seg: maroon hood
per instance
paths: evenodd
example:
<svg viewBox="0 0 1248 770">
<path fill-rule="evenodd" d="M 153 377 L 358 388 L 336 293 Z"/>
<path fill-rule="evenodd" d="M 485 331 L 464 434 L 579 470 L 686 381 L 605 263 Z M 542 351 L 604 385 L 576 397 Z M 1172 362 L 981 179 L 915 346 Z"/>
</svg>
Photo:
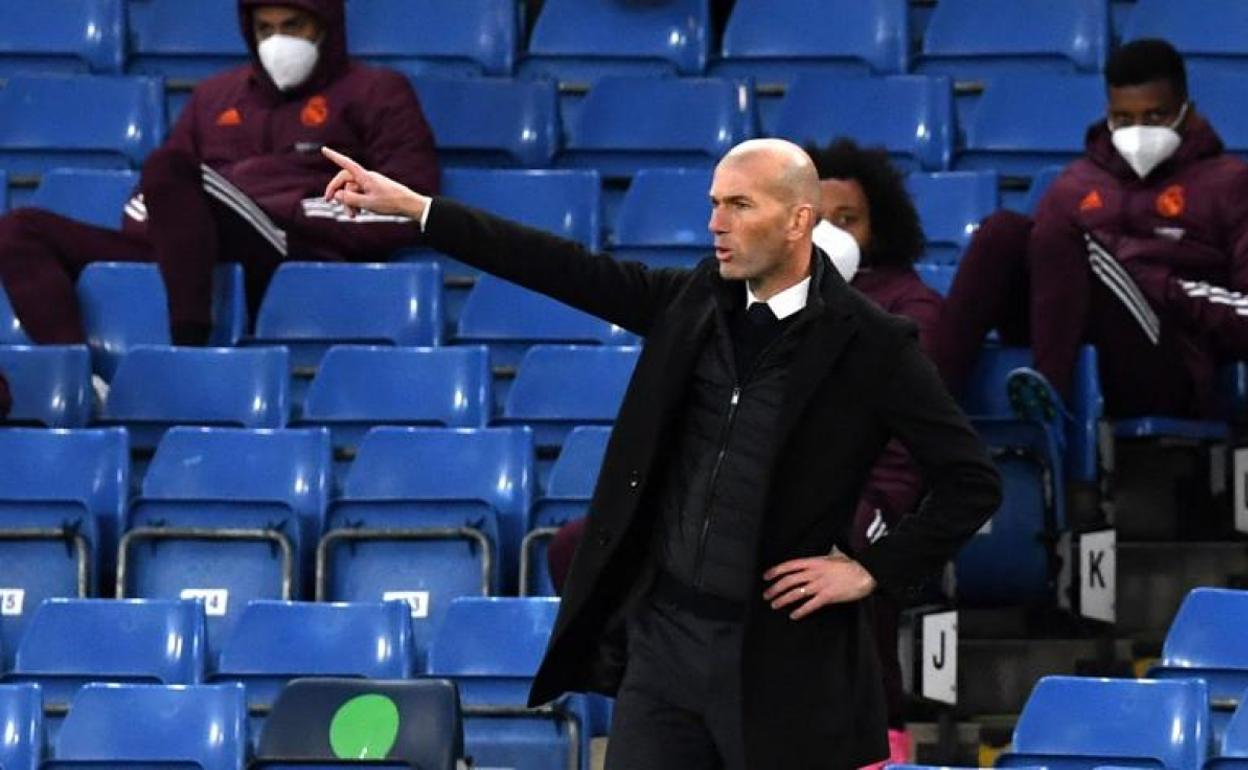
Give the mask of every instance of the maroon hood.
<svg viewBox="0 0 1248 770">
<path fill-rule="evenodd" d="M 268 90 L 285 98 L 297 99 L 321 89 L 344 74 L 348 65 L 348 59 L 345 26 L 344 0 L 239 0 L 239 12 L 242 35 L 251 55 L 253 66 L 253 76 Z M 259 61 L 256 42 L 254 38 L 252 17 L 256 7 L 266 5 L 281 5 L 300 9 L 317 16 L 325 30 L 324 37 L 319 46 L 319 57 L 316 67 L 306 83 L 284 94 L 276 87 Z"/>
<path fill-rule="evenodd" d="M 1185 123 L 1180 130 L 1181 142 L 1174 155 L 1158 166 L 1149 176 L 1167 176 L 1186 166 L 1203 159 L 1223 153 L 1224 147 L 1222 141 L 1208 121 L 1192 107 Z M 1128 181 L 1138 178 L 1135 173 L 1121 156 L 1113 145 L 1110 131 L 1103 118 L 1088 128 L 1085 141 L 1087 155 L 1096 164 L 1118 178 Z"/>
</svg>

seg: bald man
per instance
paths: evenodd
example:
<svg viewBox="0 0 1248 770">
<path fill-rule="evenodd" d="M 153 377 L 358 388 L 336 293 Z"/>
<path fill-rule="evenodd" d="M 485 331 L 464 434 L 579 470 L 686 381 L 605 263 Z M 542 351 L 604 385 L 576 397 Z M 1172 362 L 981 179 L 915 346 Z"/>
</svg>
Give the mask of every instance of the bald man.
<svg viewBox="0 0 1248 770">
<path fill-rule="evenodd" d="M 1000 483 L 984 448 L 918 348 L 913 323 L 885 313 L 849 287 L 811 242 L 819 205 L 819 184 L 810 158 L 797 146 L 778 140 L 754 140 L 735 147 L 718 164 L 709 194 L 715 254 L 691 270 L 654 270 L 588 252 L 576 244 L 478 212 L 446 199 L 421 196 L 329 150 L 326 154 L 343 168 L 325 193 L 350 209 L 408 216 L 421 222 L 428 246 L 645 336 L 646 344 L 621 407 L 591 504 L 585 537 L 573 558 L 556 627 L 529 698 L 535 706 L 569 691 L 594 691 L 617 696 L 606 763 L 608 770 L 855 768 L 887 757 L 885 704 L 866 597 L 876 590 L 903 595 L 941 567 L 998 507 Z M 930 483 L 930 495 L 889 536 L 853 554 L 845 536 L 872 463 L 893 436 L 905 444 Z"/>
</svg>

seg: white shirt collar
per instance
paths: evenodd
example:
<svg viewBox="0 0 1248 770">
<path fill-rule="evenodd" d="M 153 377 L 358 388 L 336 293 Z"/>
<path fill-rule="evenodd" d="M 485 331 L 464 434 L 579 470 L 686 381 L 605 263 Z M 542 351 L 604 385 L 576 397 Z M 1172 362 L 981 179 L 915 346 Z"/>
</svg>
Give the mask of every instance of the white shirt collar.
<svg viewBox="0 0 1248 770">
<path fill-rule="evenodd" d="M 784 290 L 774 295 L 766 302 L 778 320 L 782 320 L 802 310 L 807 304 L 811 278 L 808 274 L 804 279 Z M 746 306 L 747 310 L 753 303 L 760 302 L 754 295 L 746 281 Z"/>
</svg>

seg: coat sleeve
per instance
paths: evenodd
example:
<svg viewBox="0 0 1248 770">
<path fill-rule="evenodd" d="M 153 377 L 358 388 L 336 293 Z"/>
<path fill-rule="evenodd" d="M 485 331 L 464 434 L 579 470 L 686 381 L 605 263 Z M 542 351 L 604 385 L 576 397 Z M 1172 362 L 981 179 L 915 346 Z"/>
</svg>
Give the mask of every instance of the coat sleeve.
<svg viewBox="0 0 1248 770">
<path fill-rule="evenodd" d="M 578 243 L 508 221 L 444 198 L 435 198 L 427 218 L 424 243 L 460 261 L 543 294 L 640 335 L 646 335 L 655 321 L 688 282 L 693 272 L 685 270 L 650 270 L 638 263 L 618 261 L 606 255 L 594 254 Z"/>
<path fill-rule="evenodd" d="M 912 340 L 901 344 L 894 369 L 881 381 L 887 384 L 877 392 L 874 405 L 889 430 L 901 441 L 921 470 L 929 492 L 913 514 L 903 517 L 894 531 L 857 555 L 858 561 L 874 576 L 881 591 L 900 597 L 924 578 L 938 571 L 996 510 L 1001 500 L 1000 479 L 983 444 L 942 383 L 937 371 Z"/>
</svg>

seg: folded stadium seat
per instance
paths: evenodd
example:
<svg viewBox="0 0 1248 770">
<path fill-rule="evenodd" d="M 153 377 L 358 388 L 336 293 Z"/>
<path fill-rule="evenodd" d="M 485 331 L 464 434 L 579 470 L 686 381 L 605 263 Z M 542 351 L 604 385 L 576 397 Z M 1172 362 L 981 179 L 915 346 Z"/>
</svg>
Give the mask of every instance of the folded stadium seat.
<svg viewBox="0 0 1248 770">
<path fill-rule="evenodd" d="M 562 525 L 586 515 L 612 429 L 604 426 L 578 426 L 569 433 L 553 466 L 543 493 L 534 504 L 521 552 L 520 595 L 556 596 L 548 569 L 546 545 Z"/>
<path fill-rule="evenodd" d="M 234 629 L 221 641 L 219 658 L 211 680 L 240 682 L 246 688 L 248 709 L 254 719 L 253 728 L 267 716 L 285 683 L 299 676 L 327 676 L 378 679 L 408 679 L 414 674 L 415 651 L 408 605 L 402 602 L 314 603 L 257 600 L 243 608 Z"/>
<path fill-rule="evenodd" d="M 921 262 L 914 265 L 916 271 L 923 283 L 939 293 L 943 297 L 947 297 L 956 274 L 957 266 L 945 264 L 934 264 L 926 262 Z"/>
<path fill-rule="evenodd" d="M 453 601 L 429 654 L 429 674 L 452 678 L 459 686 L 463 707 L 466 749 L 478 765 L 521 769 L 554 768 L 588 768 L 589 713 L 584 696 L 565 696 L 543 707 L 526 708 L 529 687 L 543 656 L 559 607 L 558 598 L 466 598 Z"/>
<path fill-rule="evenodd" d="M 959 602 L 971 605 L 1041 604 L 1053 598 L 1053 580 L 1057 575 L 1056 546 L 1059 535 L 1067 529 L 1065 506 L 1065 480 L 1071 477 L 1089 481 L 1087 464 L 1093 468 L 1090 479 L 1095 479 L 1097 428 L 1101 412 L 1093 348 L 1082 347 L 1076 366 L 1073 403 L 1069 405 L 1075 419 L 1059 437 L 1052 426 L 1018 417 L 1010 407 L 1006 382 L 1009 371 L 1032 364 L 1031 350 L 1024 348 L 985 346 L 960 403 L 989 449 L 1003 481 L 1003 503 L 997 512 L 960 553 L 956 561 Z"/>
<path fill-rule="evenodd" d="M 623 198 L 614 230 L 613 255 L 619 259 L 640 261 L 652 267 L 691 267 L 711 253 L 713 241 L 708 225 L 710 215 L 709 194 L 712 177 L 711 169 L 652 168 L 638 170 Z"/>
<path fill-rule="evenodd" d="M 164 112 L 159 81 L 153 78 L 76 75 L 13 75 L 0 88 L 0 113 L 6 117 L 0 123 L 0 168 L 7 169 L 11 204 L 17 206 L 28 199 L 41 174 L 52 168 L 70 166 L 110 169 L 138 168 L 146 154 L 160 143 L 164 134 Z"/>
<path fill-rule="evenodd" d="M 129 47 L 126 72 L 167 78 L 165 85 L 168 119 L 172 123 L 189 97 L 192 89 L 199 81 L 231 67 L 247 63 L 250 57 L 241 35 L 237 4 L 222 2 L 187 2 L 183 0 L 125 0 Z"/>
<path fill-rule="evenodd" d="M 1041 168 L 1033 176 L 1020 212 L 1033 216 L 1037 207 L 1050 186 L 1061 174 L 1066 166 L 1055 165 Z"/>
<path fill-rule="evenodd" d="M 0 425 L 40 425 L 56 428 L 72 428 L 85 426 L 92 414 L 90 354 L 86 346 L 56 346 L 0 345 L 0 370 L 8 381 L 14 406 L 6 419 L 0 419 Z"/>
<path fill-rule="evenodd" d="M 1122 41 L 1127 42 L 1143 38 L 1164 38 L 1182 54 L 1189 71 L 1189 78 L 1197 79 L 1207 71 L 1226 71 L 1248 73 L 1248 52 L 1241 31 L 1248 28 L 1248 6 L 1237 0 L 1202 0 L 1198 8 L 1180 0 L 1135 0 L 1122 30 Z"/>
<path fill-rule="evenodd" d="M 708 0 L 670 0 L 660 3 L 622 3 L 617 0 L 546 0 L 533 26 L 526 54 L 520 62 L 519 73 L 526 77 L 544 77 L 581 87 L 605 75 L 622 74 L 695 76 L 705 72 L 710 46 L 710 16 Z"/>
<path fill-rule="evenodd" d="M 41 688 L 35 684 L 0 684 L 0 735 L 7 737 L 0 745 L 0 766 L 8 770 L 37 770 L 45 753 L 45 737 L 43 719 Z"/>
<path fill-rule="evenodd" d="M 929 174 L 912 174 L 907 177 L 906 185 L 919 214 L 925 237 L 924 262 L 940 264 L 956 264 L 984 218 L 999 208 L 997 175 L 989 171 L 977 172 L 941 172 Z"/>
<path fill-rule="evenodd" d="M 45 172 L 29 201 L 29 205 L 49 210 L 76 220 L 102 227 L 117 230 L 121 227 L 124 206 L 137 186 L 140 177 L 137 171 L 64 168 L 59 168 Z"/>
<path fill-rule="evenodd" d="M 640 344 L 637 336 L 615 325 L 540 294 L 493 276 L 485 275 L 474 286 L 463 307 L 456 334 L 456 342 L 463 344 L 485 344 L 489 346 L 495 384 L 494 401 L 498 406 L 504 404 L 517 369 L 527 350 L 535 344 L 568 344 L 616 346 L 628 346 Z"/>
<path fill-rule="evenodd" d="M 1000 76 L 989 80 L 972 116 L 963 125 L 964 142 L 955 159 L 955 168 L 962 170 L 996 169 L 1009 183 L 1020 177 L 1029 178 L 1047 166 L 1067 163 L 1082 155 L 1086 130 L 1091 123 L 1105 116 L 1105 87 L 1100 75 L 1035 74 Z M 1021 206 L 1021 193 L 1015 201 L 1007 194 L 1002 202 L 1008 205 Z M 1026 183 L 1014 187 L 1025 191 Z"/>
<path fill-rule="evenodd" d="M 1241 707 L 1234 712 L 1225 728 L 1220 745 L 1220 750 L 1217 757 L 1210 758 L 1205 765 L 1206 770 L 1248 770 L 1248 708 Z"/>
<path fill-rule="evenodd" d="M 443 348 L 395 348 L 352 346 L 339 346 L 330 349 L 309 391 L 303 414 L 296 423 L 327 426 L 331 431 L 335 450 L 340 460 L 350 460 L 367 432 L 378 425 L 416 425 L 450 427 L 484 427 L 492 411 L 491 384 L 487 350 L 482 346 Z"/>
<path fill-rule="evenodd" d="M 459 76 L 510 76 L 514 68 L 519 36 L 519 19 L 516 4 L 511 0 L 368 0 L 346 4 L 347 34 L 352 55 L 375 64 L 392 68 L 409 75 L 428 74 Z"/>
<path fill-rule="evenodd" d="M 411 79 L 436 139 L 438 157 L 444 167 L 465 166 L 543 167 L 551 165 L 560 137 L 557 88 L 553 82 L 528 82 L 497 78 L 479 79 L 422 77 Z"/>
<path fill-rule="evenodd" d="M 485 595 L 500 590 L 515 592 L 518 556 L 534 493 L 533 434 L 525 428 L 454 429 L 378 427 L 365 437 L 347 476 L 341 497 L 331 505 L 317 560 L 317 600 L 368 601 L 397 598 L 410 602 L 419 654 L 422 658 L 451 598 L 463 595 Z"/>
<path fill-rule="evenodd" d="M 169 345 L 171 340 L 167 294 L 159 268 L 154 264 L 97 262 L 89 265 L 81 272 L 76 285 L 76 294 L 91 352 L 94 371 L 108 381 L 113 377 L 120 362 L 130 350 L 139 345 Z M 232 347 L 241 340 L 246 329 L 248 313 L 243 269 L 238 263 L 218 264 L 213 271 L 212 324 L 208 344 L 216 346 Z"/>
<path fill-rule="evenodd" d="M 1108 0 L 1019 0 L 1009 3 L 999 3 L 992 0 L 941 0 L 933 11 L 924 34 L 922 49 L 912 62 L 915 72 L 955 76 L 959 80 L 983 79 L 1012 73 L 1098 73 L 1104 68 L 1111 42 Z"/>
<path fill-rule="evenodd" d="M 288 262 L 278 267 L 268 287 L 258 313 L 254 338 L 248 342 L 263 345 L 285 345 L 290 352 L 292 371 L 292 402 L 298 410 L 308 385 L 329 346 L 343 343 L 402 346 L 435 346 L 443 343 L 442 270 L 434 264 L 357 264 Z"/>
<path fill-rule="evenodd" d="M 45 599 L 34 612 L 17 649 L 12 668 L 4 677 L 5 682 L 34 682 L 41 685 L 49 744 L 56 746 L 56 734 L 75 694 L 90 682 L 192 684 L 203 682 L 206 664 L 204 609 L 200 603 L 191 601 L 92 599 Z"/>
<path fill-rule="evenodd" d="M 79 768 L 191 768 L 195 770 L 239 770 L 247 765 L 248 743 L 245 700 L 242 685 L 232 684 L 175 686 L 89 684 L 80 691 L 72 703 L 51 758 L 42 765 L 48 770 Z"/>
<path fill-rule="evenodd" d="M 744 83 L 712 78 L 656 78 L 620 76 L 600 78 L 586 95 L 576 118 L 565 121 L 566 142 L 556 161 L 560 167 L 595 168 L 607 178 L 630 178 L 641 168 L 663 166 L 713 167 L 722 155 L 739 142 L 758 135 L 758 123 L 752 90 Z"/>
<path fill-rule="evenodd" d="M 708 74 L 719 77 L 754 78 L 764 125 L 773 125 L 774 109 L 794 78 L 803 73 L 819 76 L 837 75 L 900 74 L 907 73 L 911 34 L 906 0 L 737 0 L 723 34 L 720 57 L 712 61 Z"/>
<path fill-rule="evenodd" d="M 1147 677 L 1157 679 L 1182 679 L 1199 678 L 1207 684 L 1209 691 L 1212 733 L 1216 742 L 1221 743 L 1232 716 L 1244 701 L 1243 695 L 1248 688 L 1248 651 L 1244 647 L 1239 629 L 1248 617 L 1248 592 L 1213 588 L 1196 588 L 1187 595 L 1167 632 L 1160 660 L 1148 670 Z"/>
<path fill-rule="evenodd" d="M 50 597 L 81 597 L 92 595 L 110 568 L 129 489 L 128 437 L 121 429 L 59 430 L 7 428 L 0 431 L 0 529 L 5 536 L 22 532 L 23 538 L 0 537 L 0 643 L 0 670 L 7 670 L 28 619 L 43 600 Z"/>
<path fill-rule="evenodd" d="M 263 727 L 251 768 L 282 770 L 329 764 L 342 767 L 369 767 L 402 765 L 423 770 L 457 770 L 467 765 L 456 764 L 465 758 L 459 695 L 454 683 L 445 679 L 423 679 L 411 681 L 371 681 L 321 677 L 293 680 L 281 690 Z"/>
<path fill-rule="evenodd" d="M 441 181 L 444 196 L 502 217 L 576 241 L 595 251 L 602 247 L 602 193 L 600 176 L 593 170 L 533 170 L 452 168 L 444 170 Z M 458 320 L 469 290 L 481 272 L 432 250 L 416 249 L 405 252 L 406 259 L 434 259 L 442 264 L 446 289 L 447 320 L 453 326 Z"/>
<path fill-rule="evenodd" d="M 324 429 L 274 430 L 174 427 L 162 437 L 143 482 L 140 496 L 131 503 L 118 554 L 117 596 L 204 599 L 211 640 L 217 645 L 250 598 L 296 598 L 305 595 L 304 584 L 310 585 L 315 548 L 322 527 L 332 484 L 329 434 Z"/>
<path fill-rule="evenodd" d="M 954 131 L 951 82 L 945 77 L 895 76 L 874 78 L 809 76 L 805 74 L 794 79 L 781 106 L 771 134 L 803 144 L 812 143 L 823 145 L 838 137 L 849 137 L 866 146 L 882 146 L 903 170 L 939 171 L 948 168 L 953 153 Z"/>
<path fill-rule="evenodd" d="M 1248 108 L 1244 107 L 1243 95 L 1248 87 L 1248 65 L 1241 70 L 1232 72 L 1224 72 L 1215 70 L 1194 72 L 1189 76 L 1189 89 L 1199 111 L 1209 119 L 1223 142 L 1227 152 L 1234 153 L 1243 158 L 1248 156 Z M 1248 46 L 1245 46 L 1244 62 L 1248 62 Z"/>
<path fill-rule="evenodd" d="M 280 428 L 285 426 L 288 415 L 288 352 L 283 348 L 182 348 L 142 345 L 134 348 L 122 359 L 117 369 L 99 423 L 126 426 L 130 431 L 132 450 L 152 450 L 169 427 L 180 424 L 256 428 Z"/>
<path fill-rule="evenodd" d="M 1050 769 L 1107 767 L 1156 767 L 1172 770 L 1202 767 L 1209 752 L 1210 736 L 1207 687 L 1199 680 L 1165 681 L 1045 676 L 1034 686 L 1014 730 L 1012 750 L 998 757 L 996 767 L 1042 766 Z"/>
<path fill-rule="evenodd" d="M 4 4 L 4 22 L 0 26 L 0 77 L 18 73 L 49 72 L 74 73 L 117 73 L 121 71 L 125 55 L 125 41 L 122 6 L 124 0 L 62 0 L 58 2 L 17 2 Z"/>
</svg>

